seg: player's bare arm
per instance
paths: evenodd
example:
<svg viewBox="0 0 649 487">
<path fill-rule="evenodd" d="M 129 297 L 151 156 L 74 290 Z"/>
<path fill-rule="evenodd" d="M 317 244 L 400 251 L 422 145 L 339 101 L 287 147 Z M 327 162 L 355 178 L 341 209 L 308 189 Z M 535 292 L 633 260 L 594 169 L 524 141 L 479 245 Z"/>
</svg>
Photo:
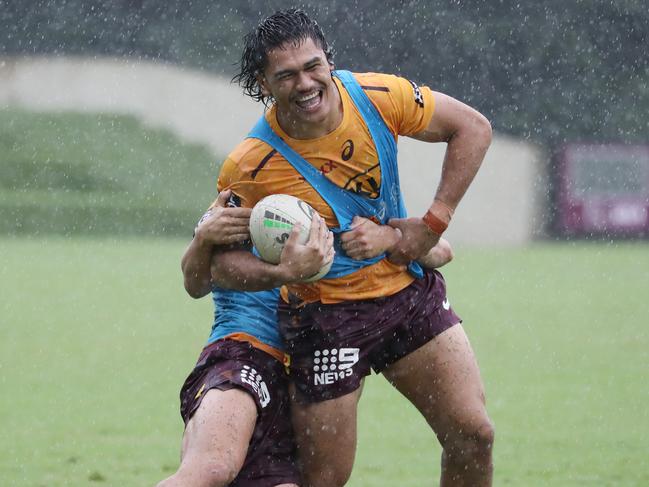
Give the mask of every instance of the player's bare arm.
<svg viewBox="0 0 649 487">
<path fill-rule="evenodd" d="M 246 250 L 234 250 L 217 248 L 212 258 L 211 275 L 212 281 L 219 286 L 228 289 L 248 291 L 258 291 L 276 288 L 282 285 L 301 281 L 315 274 L 325 265 L 332 261 L 334 256 L 333 241 L 333 234 L 329 230 L 324 220 L 318 215 L 314 213 L 308 240 L 305 244 L 299 244 L 300 224 L 294 226 L 282 252 L 280 262 L 276 265 L 265 262 Z"/>
<path fill-rule="evenodd" d="M 358 260 L 369 259 L 385 253 L 389 254 L 401 238 L 401 231 L 390 226 L 376 224 L 371 220 L 357 216 L 352 220 L 352 229 L 341 235 L 342 249 L 352 258 Z M 453 257 L 453 252 L 449 242 L 441 237 L 437 244 L 425 255 L 417 260 L 422 266 L 430 269 L 441 267 L 451 261 Z"/>
<path fill-rule="evenodd" d="M 402 232 L 402 238 L 389 257 L 391 261 L 398 264 L 405 264 L 426 254 L 437 242 L 449 223 L 456 208 L 475 176 L 484 158 L 492 137 L 491 125 L 485 117 L 475 110 L 461 102 L 441 93 L 435 92 L 435 112 L 427 128 L 411 137 L 428 142 L 447 142 L 447 148 L 443 164 L 441 179 L 432 204 L 424 218 L 393 219 L 388 223 Z"/>
<path fill-rule="evenodd" d="M 214 203 L 199 223 L 195 231 L 194 237 L 182 257 L 181 266 L 183 272 L 185 289 L 189 295 L 195 298 L 201 298 L 210 292 L 212 283 L 210 269 L 212 254 L 215 246 L 229 245 L 243 242 L 249 239 L 249 220 L 251 209 L 247 208 L 229 208 L 225 206 L 231 194 L 231 190 L 223 190 L 218 196 Z"/>
<path fill-rule="evenodd" d="M 424 256 L 418 259 L 417 261 L 423 268 L 432 269 L 439 268 L 447 264 L 455 257 L 450 243 L 442 237 L 434 247 Z"/>
</svg>

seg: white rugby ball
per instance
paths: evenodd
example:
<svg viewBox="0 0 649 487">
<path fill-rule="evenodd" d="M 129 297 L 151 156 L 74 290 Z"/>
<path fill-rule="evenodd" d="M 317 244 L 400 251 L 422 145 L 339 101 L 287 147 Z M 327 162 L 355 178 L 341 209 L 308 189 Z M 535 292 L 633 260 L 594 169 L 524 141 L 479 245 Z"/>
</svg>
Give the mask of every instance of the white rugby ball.
<svg viewBox="0 0 649 487">
<path fill-rule="evenodd" d="M 304 245 L 308 240 L 311 224 L 312 216 L 315 211 L 311 206 L 302 200 L 293 196 L 284 194 L 278 194 L 265 197 L 256 204 L 252 210 L 249 223 L 251 239 L 262 260 L 274 264 L 279 263 L 282 251 L 292 229 L 296 223 L 300 223 L 302 226 L 299 238 L 299 242 Z M 304 280 L 306 282 L 312 282 L 322 278 L 331 269 L 331 262 L 321 268 L 314 276 Z"/>
</svg>

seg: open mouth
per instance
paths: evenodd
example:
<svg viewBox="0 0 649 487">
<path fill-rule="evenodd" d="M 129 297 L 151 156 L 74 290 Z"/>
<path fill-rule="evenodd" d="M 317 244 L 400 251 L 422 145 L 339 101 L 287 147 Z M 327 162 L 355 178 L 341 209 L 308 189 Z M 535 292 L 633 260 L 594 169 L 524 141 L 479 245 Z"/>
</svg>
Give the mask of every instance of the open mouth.
<svg viewBox="0 0 649 487">
<path fill-rule="evenodd" d="M 320 104 L 322 100 L 322 90 L 317 90 L 311 92 L 307 94 L 296 97 L 295 102 L 298 107 L 303 110 L 308 111 L 312 111 L 316 109 Z"/>
</svg>

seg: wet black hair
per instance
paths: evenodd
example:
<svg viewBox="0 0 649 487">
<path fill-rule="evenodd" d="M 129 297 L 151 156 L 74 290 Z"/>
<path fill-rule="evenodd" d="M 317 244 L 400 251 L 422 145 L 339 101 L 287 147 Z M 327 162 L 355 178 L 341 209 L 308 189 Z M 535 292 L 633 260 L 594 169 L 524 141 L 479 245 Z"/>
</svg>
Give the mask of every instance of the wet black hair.
<svg viewBox="0 0 649 487">
<path fill-rule="evenodd" d="M 289 9 L 276 12 L 260 22 L 257 27 L 244 37 L 244 47 L 239 66 L 239 73 L 234 76 L 232 81 L 238 83 L 243 89 L 245 95 L 249 96 L 256 101 L 260 101 L 267 105 L 269 100 L 263 94 L 257 80 L 257 75 L 262 75 L 267 65 L 269 51 L 281 47 L 287 43 L 299 44 L 309 38 L 324 51 L 328 62 L 333 65 L 333 51 L 329 46 L 319 25 L 300 9 Z"/>
</svg>

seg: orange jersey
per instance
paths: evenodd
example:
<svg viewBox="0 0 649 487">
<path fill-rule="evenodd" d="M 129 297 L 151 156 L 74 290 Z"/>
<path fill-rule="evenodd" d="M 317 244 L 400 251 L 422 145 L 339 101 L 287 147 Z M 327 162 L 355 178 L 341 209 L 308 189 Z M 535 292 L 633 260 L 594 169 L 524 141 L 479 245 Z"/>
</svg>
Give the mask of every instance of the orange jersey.
<svg viewBox="0 0 649 487">
<path fill-rule="evenodd" d="M 377 197 L 381 181 L 378 155 L 367 127 L 341 82 L 334 78 L 342 99 L 343 121 L 333 132 L 316 139 L 302 140 L 294 139 L 284 132 L 277 122 L 274 105 L 265 115 L 272 129 L 299 154 L 336 185 L 371 198 Z M 248 138 L 238 145 L 224 162 L 218 181 L 218 190 L 229 188 L 240 198 L 241 206 L 252 207 L 262 198 L 271 194 L 290 194 L 306 201 L 324 218 L 329 227 L 337 227 L 338 223 L 332 210 L 320 196 L 276 150 L 258 139 Z M 412 135 L 424 130 L 431 120 L 434 109 L 434 96 L 428 87 L 418 87 L 406 79 L 386 74 L 366 73 L 353 75 L 377 109 L 396 140 L 399 135 Z M 314 283 L 290 285 L 290 291 L 306 302 L 319 301 L 329 303 L 357 299 L 367 299 L 394 294 L 410 284 L 413 278 L 403 266 L 396 266 L 384 260 L 348 275 L 332 279 L 323 279 Z"/>
</svg>

